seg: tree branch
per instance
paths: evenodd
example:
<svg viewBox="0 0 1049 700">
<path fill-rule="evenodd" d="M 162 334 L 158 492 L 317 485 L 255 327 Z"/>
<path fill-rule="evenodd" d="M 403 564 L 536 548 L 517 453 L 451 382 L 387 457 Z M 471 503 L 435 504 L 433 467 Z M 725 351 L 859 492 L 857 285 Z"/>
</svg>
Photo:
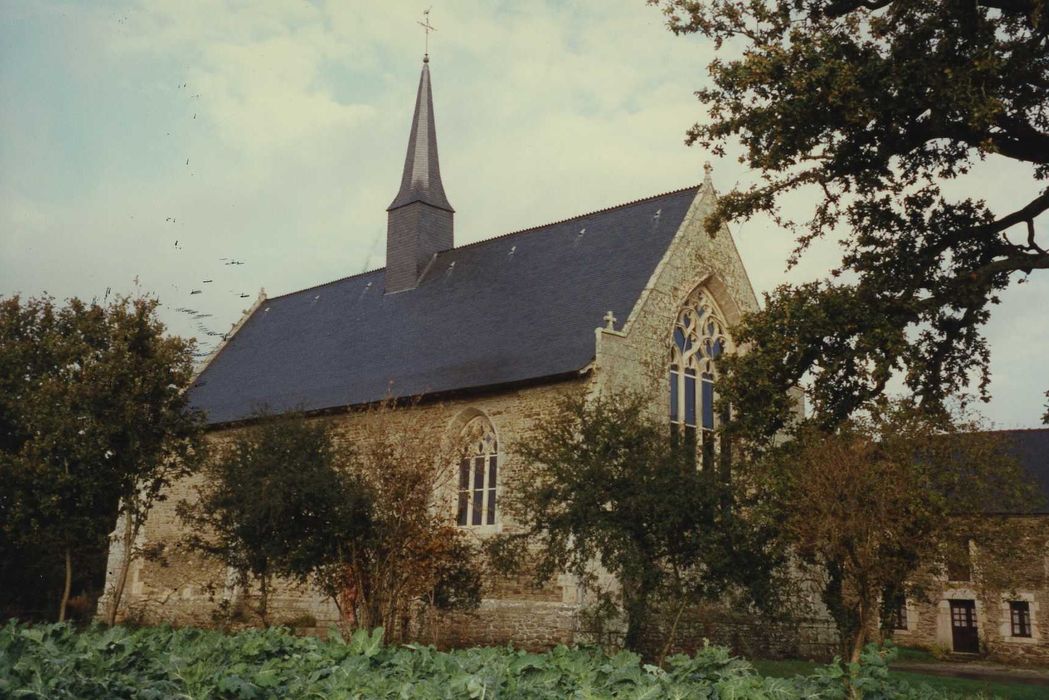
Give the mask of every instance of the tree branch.
<svg viewBox="0 0 1049 700">
<path fill-rule="evenodd" d="M 828 5 L 823 14 L 829 18 L 837 18 L 854 11 L 858 9 L 865 9 L 871 11 L 875 11 L 891 5 L 894 0 L 836 0 Z"/>
<path fill-rule="evenodd" d="M 998 273 L 1020 271 L 1028 273 L 1034 269 L 1049 269 L 1049 253 L 1018 254 L 1001 260 L 994 261 L 975 270 L 970 273 L 973 278 L 985 281 Z"/>
<path fill-rule="evenodd" d="M 986 234 L 1000 233 L 1020 223 L 1028 223 L 1030 233 L 1033 234 L 1033 220 L 1049 208 L 1049 189 L 1023 207 L 987 225 L 972 229 L 973 233 Z"/>
</svg>

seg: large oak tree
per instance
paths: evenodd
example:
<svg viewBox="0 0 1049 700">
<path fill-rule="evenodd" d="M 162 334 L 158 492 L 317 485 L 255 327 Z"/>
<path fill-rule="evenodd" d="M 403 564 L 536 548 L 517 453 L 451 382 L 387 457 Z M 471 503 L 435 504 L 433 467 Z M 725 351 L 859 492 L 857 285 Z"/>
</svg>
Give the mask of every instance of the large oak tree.
<svg viewBox="0 0 1049 700">
<path fill-rule="evenodd" d="M 1043 0 L 648 0 L 663 9 L 675 34 L 697 33 L 714 41 L 721 55 L 710 64 L 711 84 L 697 92 L 710 118 L 691 127 L 687 139 L 722 155 L 737 142 L 743 146 L 741 160 L 762 175 L 759 183 L 726 194 L 706 226 L 712 236 L 723 222 L 765 212 L 797 236 L 797 256 L 813 241 L 833 232 L 842 236 L 845 256 L 831 280 L 779 288 L 768 297 L 765 310 L 747 318 L 736 338 L 754 349 L 734 365 L 724 387 L 740 409 L 741 427 L 751 434 L 769 434 L 781 427 L 790 407 L 783 390 L 807 376 L 814 380 L 811 395 L 816 413 L 827 425 L 835 423 L 881 392 L 896 372 L 924 405 L 935 406 L 968 385 L 975 368 L 981 397 L 988 398 L 989 350 L 981 330 L 1003 290 L 1049 264 L 1045 241 L 1039 239 L 1038 219 L 1049 205 L 1049 4 Z M 980 161 L 1008 159 L 1023 172 L 1014 189 L 1031 197 L 1013 210 L 996 210 L 981 198 L 978 181 L 965 177 Z M 817 197 L 810 219 L 795 221 L 780 209 L 784 195 L 806 189 Z"/>
</svg>

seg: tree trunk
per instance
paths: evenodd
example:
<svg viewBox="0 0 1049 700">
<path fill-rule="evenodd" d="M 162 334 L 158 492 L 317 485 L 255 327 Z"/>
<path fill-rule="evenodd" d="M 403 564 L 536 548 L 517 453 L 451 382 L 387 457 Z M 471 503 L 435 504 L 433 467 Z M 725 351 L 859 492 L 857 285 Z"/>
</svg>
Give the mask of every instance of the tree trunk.
<svg viewBox="0 0 1049 700">
<path fill-rule="evenodd" d="M 666 657 L 672 647 L 675 640 L 677 629 L 681 618 L 688 601 L 682 596 L 677 612 L 670 630 L 668 634 L 664 645 L 660 652 L 656 665 L 662 667 Z"/>
<path fill-rule="evenodd" d="M 644 625 L 647 621 L 648 611 L 648 601 L 647 592 L 643 590 L 643 585 L 634 585 L 635 591 L 630 591 L 631 586 L 624 584 L 624 602 L 627 618 L 627 628 L 624 640 L 624 646 L 627 650 L 639 652 L 643 638 Z"/>
<path fill-rule="evenodd" d="M 857 616 L 858 622 L 848 643 L 850 648 L 848 656 L 850 664 L 849 672 L 847 676 L 849 685 L 849 697 L 857 699 L 862 697 L 862 692 L 856 687 L 855 682 L 861 655 L 866 642 L 870 620 L 870 613 L 871 607 L 861 599 L 858 604 Z"/>
<path fill-rule="evenodd" d="M 857 605 L 857 628 L 853 636 L 850 657 L 851 663 L 859 663 L 863 649 L 871 638 L 871 629 L 874 624 L 874 615 L 877 609 L 873 601 L 875 597 L 870 593 L 868 588 L 864 587 Z"/>
<path fill-rule="evenodd" d="M 850 663 L 859 663 L 863 649 L 865 645 L 866 634 L 862 627 L 861 629 L 857 629 L 851 641 L 851 648 L 849 658 Z"/>
<path fill-rule="evenodd" d="M 65 622 L 67 607 L 71 592 L 72 574 L 71 552 L 68 546 L 65 550 L 65 579 L 63 593 L 60 605 L 58 620 L 60 622 Z"/>
<path fill-rule="evenodd" d="M 122 560 L 111 602 L 107 615 L 107 624 L 111 626 L 115 625 L 117 615 L 129 572 L 132 555 L 131 550 L 136 534 L 133 530 L 131 523 L 131 516 L 126 514 L 124 530 L 122 535 L 124 547 Z"/>
<path fill-rule="evenodd" d="M 260 575 L 260 588 L 259 603 L 257 607 L 257 612 L 264 628 L 269 628 L 268 611 L 269 579 L 269 574 Z"/>
</svg>

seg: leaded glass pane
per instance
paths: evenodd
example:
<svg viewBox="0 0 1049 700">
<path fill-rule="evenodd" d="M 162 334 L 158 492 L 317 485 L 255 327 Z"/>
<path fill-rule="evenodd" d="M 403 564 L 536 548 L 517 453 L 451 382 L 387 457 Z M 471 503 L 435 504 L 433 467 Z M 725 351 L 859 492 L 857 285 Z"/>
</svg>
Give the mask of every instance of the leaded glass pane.
<svg viewBox="0 0 1049 700">
<path fill-rule="evenodd" d="M 679 411 L 678 407 L 679 397 L 679 383 L 680 373 L 671 370 L 670 375 L 670 420 L 675 423 L 679 421 Z"/>
<path fill-rule="evenodd" d="M 457 522 L 459 526 L 465 526 L 467 523 L 467 515 L 469 500 L 469 492 L 464 490 L 459 493 Z"/>
<path fill-rule="evenodd" d="M 685 424 L 691 426 L 696 426 L 696 378 L 694 374 L 686 370 L 685 381 L 685 394 L 684 398 L 685 418 Z"/>
<path fill-rule="evenodd" d="M 459 483 L 459 490 L 465 490 L 469 488 L 469 469 L 470 463 L 469 459 L 463 459 L 460 464 Z"/>
<path fill-rule="evenodd" d="M 702 413 L 703 423 L 702 427 L 707 430 L 714 430 L 714 392 L 713 375 L 705 372 L 702 376 L 702 394 L 701 398 L 702 404 Z"/>
</svg>

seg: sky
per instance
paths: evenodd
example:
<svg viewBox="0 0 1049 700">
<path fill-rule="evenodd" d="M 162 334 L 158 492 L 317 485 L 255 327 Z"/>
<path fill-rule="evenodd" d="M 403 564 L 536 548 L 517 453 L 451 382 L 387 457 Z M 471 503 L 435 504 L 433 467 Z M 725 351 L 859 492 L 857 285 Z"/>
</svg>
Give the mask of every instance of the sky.
<svg viewBox="0 0 1049 700">
<path fill-rule="evenodd" d="M 107 294 L 152 293 L 162 302 L 161 317 L 173 333 L 196 337 L 207 352 L 254 301 L 261 288 L 271 297 L 384 266 L 386 209 L 398 189 L 424 48 L 423 2 L 182 0 L 140 2 L 0 0 L 0 295 L 107 298 Z M 715 47 L 697 37 L 676 37 L 665 28 L 661 13 L 641 0 L 531 1 L 448 0 L 431 6 L 430 58 L 442 178 L 456 215 L 456 243 L 463 244 L 696 184 L 710 158 L 715 186 L 723 192 L 757 177 L 731 156 L 719 160 L 684 144 L 685 131 L 706 115 L 693 92 L 704 84 Z M 993 400 L 980 409 L 999 428 L 1038 427 L 1049 379 L 1049 329 L 1044 306 L 1049 297 L 1049 273 L 1004 292 L 987 331 L 992 350 Z M 784 265 L 794 241 L 765 218 L 731 226 L 756 291 L 825 276 L 838 260 L 834 242 L 819 245 L 789 272 Z M 1028 170 L 993 158 L 975 169 L 957 191 L 975 190 L 996 208 L 1020 205 L 1036 192 Z M 803 213 L 811 203 L 800 197 L 786 207 Z"/>
</svg>

